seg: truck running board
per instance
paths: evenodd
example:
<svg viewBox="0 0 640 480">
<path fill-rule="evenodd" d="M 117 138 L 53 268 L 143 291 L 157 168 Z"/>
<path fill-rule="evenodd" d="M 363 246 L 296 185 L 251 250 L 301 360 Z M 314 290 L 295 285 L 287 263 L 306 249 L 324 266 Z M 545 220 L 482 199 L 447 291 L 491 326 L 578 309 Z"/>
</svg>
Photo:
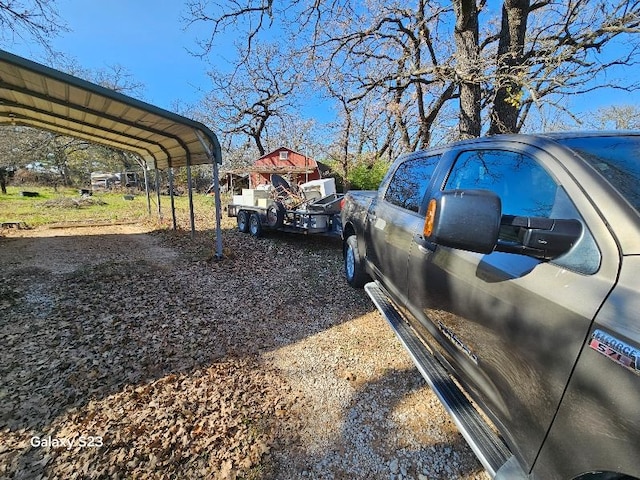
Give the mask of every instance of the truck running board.
<svg viewBox="0 0 640 480">
<path fill-rule="evenodd" d="M 507 479 L 527 478 L 527 476 L 505 444 L 483 419 L 457 385 L 453 381 L 439 361 L 435 358 L 397 310 L 384 289 L 378 283 L 372 282 L 365 285 L 365 291 L 392 328 L 409 353 L 418 369 L 450 415 L 463 436 L 490 476 L 497 479 Z"/>
</svg>

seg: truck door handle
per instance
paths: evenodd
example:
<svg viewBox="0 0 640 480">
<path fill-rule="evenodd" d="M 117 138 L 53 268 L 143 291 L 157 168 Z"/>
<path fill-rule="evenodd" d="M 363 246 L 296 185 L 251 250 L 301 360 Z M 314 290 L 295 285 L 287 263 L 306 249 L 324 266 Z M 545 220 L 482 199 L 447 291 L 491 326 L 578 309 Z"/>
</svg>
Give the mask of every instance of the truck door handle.
<svg viewBox="0 0 640 480">
<path fill-rule="evenodd" d="M 423 253 L 426 254 L 436 251 L 437 244 L 425 240 L 423 236 L 419 234 L 415 234 L 413 238 L 414 242 L 418 245 L 418 250 Z"/>
</svg>

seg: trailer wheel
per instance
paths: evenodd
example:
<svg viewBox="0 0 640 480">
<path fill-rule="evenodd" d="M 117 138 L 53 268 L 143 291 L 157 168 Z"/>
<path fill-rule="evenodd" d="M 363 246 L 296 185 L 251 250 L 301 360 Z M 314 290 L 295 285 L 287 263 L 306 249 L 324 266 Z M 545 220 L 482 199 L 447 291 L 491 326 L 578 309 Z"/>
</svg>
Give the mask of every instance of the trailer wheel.
<svg viewBox="0 0 640 480">
<path fill-rule="evenodd" d="M 282 227 L 284 220 L 285 213 L 285 209 L 284 205 L 280 202 L 275 202 L 268 207 L 266 215 L 267 221 L 267 225 L 271 228 L 278 228 Z"/>
<path fill-rule="evenodd" d="M 352 288 L 362 288 L 370 279 L 364 268 L 362 260 L 358 250 L 357 239 L 356 235 L 350 235 L 344 243 L 344 269 L 347 282 Z"/>
<path fill-rule="evenodd" d="M 237 222 L 238 230 L 242 233 L 247 233 L 249 230 L 249 214 L 248 212 L 244 210 L 240 210 L 237 215 Z"/>
<path fill-rule="evenodd" d="M 262 226 L 259 214 L 255 212 L 252 212 L 249 218 L 249 232 L 252 236 L 256 237 L 260 237 L 262 233 Z"/>
</svg>

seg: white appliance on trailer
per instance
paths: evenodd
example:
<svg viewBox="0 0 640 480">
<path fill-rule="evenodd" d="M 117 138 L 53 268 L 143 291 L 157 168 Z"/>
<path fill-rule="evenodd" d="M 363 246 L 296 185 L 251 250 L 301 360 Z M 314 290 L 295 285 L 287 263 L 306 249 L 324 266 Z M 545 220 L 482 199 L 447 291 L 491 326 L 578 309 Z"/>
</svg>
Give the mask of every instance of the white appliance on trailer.
<svg viewBox="0 0 640 480">
<path fill-rule="evenodd" d="M 340 214 L 343 195 L 336 192 L 335 180 L 331 178 L 310 181 L 299 185 L 296 192 L 282 177 L 272 174 L 272 184 L 261 185 L 254 189 L 243 189 L 241 195 L 234 195 L 232 203 L 228 205 L 227 212 L 230 217 L 236 217 L 239 230 L 257 237 L 261 235 L 264 229 L 278 230 L 299 233 L 340 235 L 342 230 Z"/>
</svg>

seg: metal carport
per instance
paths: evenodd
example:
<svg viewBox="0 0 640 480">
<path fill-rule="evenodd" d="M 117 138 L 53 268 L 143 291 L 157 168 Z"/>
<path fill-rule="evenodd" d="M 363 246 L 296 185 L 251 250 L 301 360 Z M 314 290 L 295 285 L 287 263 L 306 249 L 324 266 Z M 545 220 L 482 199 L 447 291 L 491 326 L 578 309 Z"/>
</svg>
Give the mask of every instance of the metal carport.
<svg viewBox="0 0 640 480">
<path fill-rule="evenodd" d="M 80 138 L 132 153 L 138 156 L 147 169 L 153 168 L 170 172 L 172 168 L 187 167 L 191 229 L 193 235 L 194 221 L 190 166 L 212 163 L 213 167 L 216 219 L 216 255 L 222 257 L 221 220 L 221 207 L 218 180 L 218 166 L 221 162 L 221 151 L 219 142 L 215 134 L 203 124 L 171 112 L 7 52 L 0 50 L 0 123 L 30 126 Z M 172 212 L 175 226 L 175 213 L 172 196 Z"/>
</svg>

